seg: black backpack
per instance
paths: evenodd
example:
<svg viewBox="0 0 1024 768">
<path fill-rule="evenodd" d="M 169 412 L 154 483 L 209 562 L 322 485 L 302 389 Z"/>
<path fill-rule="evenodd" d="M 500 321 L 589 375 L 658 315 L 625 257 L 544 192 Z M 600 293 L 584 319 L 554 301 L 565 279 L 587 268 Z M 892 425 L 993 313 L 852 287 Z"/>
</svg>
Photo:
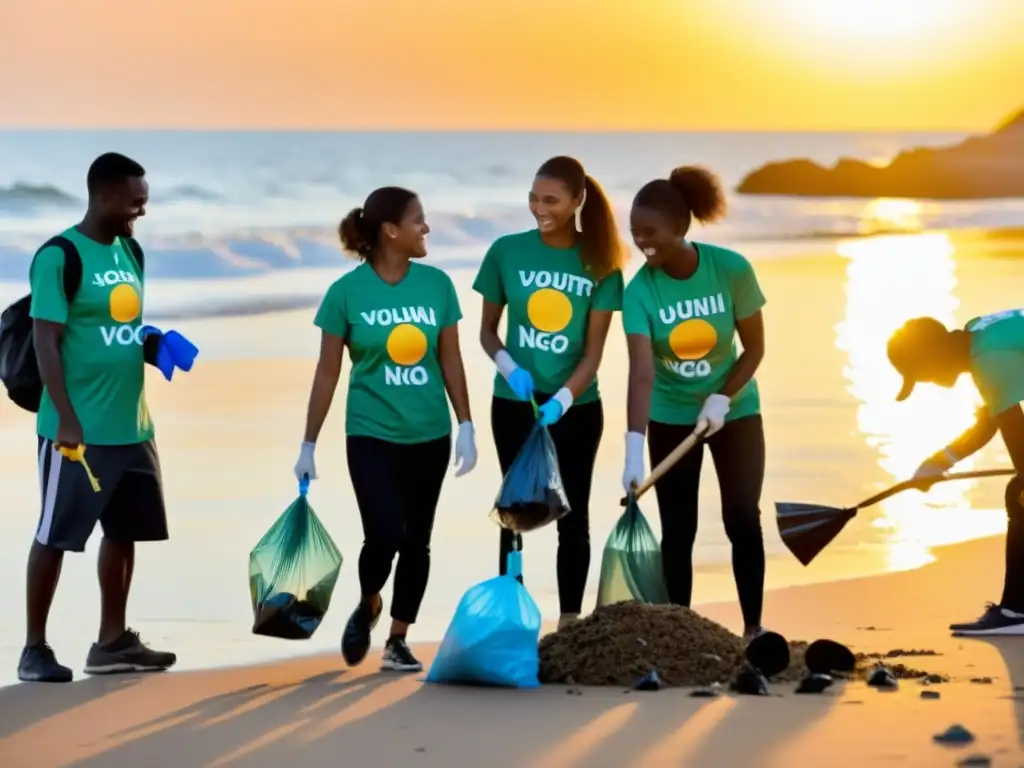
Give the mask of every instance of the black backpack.
<svg viewBox="0 0 1024 768">
<path fill-rule="evenodd" d="M 9 306 L 0 316 L 0 379 L 6 388 L 9 399 L 23 409 L 35 413 L 39 409 L 43 388 L 34 347 L 33 330 L 33 321 L 30 315 L 31 299 L 31 293 Z M 74 299 L 81 284 L 83 268 L 81 258 L 74 243 L 64 236 L 56 236 L 45 243 L 36 254 L 48 247 L 59 247 L 64 253 L 63 288 L 69 306 Z M 140 246 L 133 237 L 124 238 L 134 258 L 140 274 L 144 271 L 144 255 Z"/>
</svg>

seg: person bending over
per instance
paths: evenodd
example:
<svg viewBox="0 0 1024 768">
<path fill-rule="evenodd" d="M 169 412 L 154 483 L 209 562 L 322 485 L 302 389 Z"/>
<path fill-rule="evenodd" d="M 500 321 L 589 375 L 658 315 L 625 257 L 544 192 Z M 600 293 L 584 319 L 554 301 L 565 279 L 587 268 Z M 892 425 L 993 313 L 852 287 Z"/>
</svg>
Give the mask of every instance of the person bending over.
<svg viewBox="0 0 1024 768">
<path fill-rule="evenodd" d="M 492 431 L 502 473 L 506 474 L 536 421 L 530 398 L 540 403 L 540 422 L 550 426 L 570 512 L 558 521 L 557 576 L 562 627 L 580 614 L 590 564 L 589 505 L 595 460 L 603 429 L 603 411 L 596 378 L 613 312 L 621 310 L 624 255 L 610 205 L 600 187 L 577 160 L 562 156 L 548 159 L 535 174 L 528 204 L 538 228 L 498 238 L 487 251 L 473 286 L 483 298 L 480 342 L 497 367 L 491 409 Z M 507 553 L 520 544 L 518 535 L 503 529 L 500 534 L 499 571 L 505 573 Z M 497 330 L 506 306 L 509 314 L 504 344 Z"/>
<path fill-rule="evenodd" d="M 352 361 L 346 410 L 347 462 L 365 536 L 358 567 L 362 598 L 343 629 L 342 652 L 348 665 L 360 664 L 369 650 L 372 631 L 383 611 L 382 591 L 396 559 L 390 632 L 383 652 L 382 669 L 417 672 L 423 668 L 406 643 L 407 630 L 416 620 L 428 580 L 431 536 L 435 513 L 451 453 L 451 418 L 445 392 L 453 404 L 459 427 L 455 445 L 456 477 L 474 468 L 477 456 L 458 330 L 461 311 L 453 283 L 444 271 L 419 262 L 427 255 L 426 236 L 430 232 L 420 200 L 412 191 L 386 186 L 371 193 L 362 207 L 352 210 L 339 225 L 342 247 L 363 262 L 329 287 L 314 321 L 322 332 L 321 349 L 309 401 L 304 441 L 294 470 L 297 477 L 317 478 L 314 449 L 340 377 L 343 349 L 347 347 Z"/>
<path fill-rule="evenodd" d="M 66 248 L 48 243 L 36 254 L 30 268 L 31 302 L 34 344 L 44 390 L 37 417 L 39 471 L 42 493 L 41 515 L 29 556 L 27 575 L 27 634 L 17 673 L 22 681 L 65 682 L 72 680 L 72 670 L 60 664 L 46 641 L 47 621 L 65 552 L 82 552 L 98 521 L 105 533 L 99 551 L 98 572 L 101 595 L 101 617 L 98 637 L 86 656 L 86 674 L 165 670 L 176 663 L 176 654 L 151 650 L 126 623 L 126 606 L 134 568 L 135 542 L 167 540 L 168 532 L 159 458 L 144 390 L 144 352 L 141 337 L 144 289 L 141 250 L 132 237 L 135 219 L 145 215 L 148 187 L 142 165 L 122 155 L 110 152 L 95 159 L 87 174 L 88 206 L 83 221 L 60 234 Z M 70 297 L 63 282 L 67 248 L 81 262 L 81 281 Z M 87 447 L 86 460 L 100 482 L 100 491 L 94 491 L 83 466 L 64 457 L 59 448 Z"/>
<path fill-rule="evenodd" d="M 723 215 L 726 202 L 716 177 L 697 166 L 674 169 L 669 178 L 651 181 L 636 194 L 631 211 L 631 234 L 647 261 L 625 288 L 623 322 L 629 351 L 628 428 L 623 484 L 627 491 L 644 477 L 643 443 L 646 431 L 651 466 L 659 464 L 679 443 L 700 427 L 710 448 L 719 481 L 724 528 L 732 546 L 732 562 L 747 641 L 761 633 L 765 557 L 759 507 L 765 468 L 765 445 L 755 373 L 764 356 L 765 345 L 762 312 L 765 301 L 751 264 L 741 255 L 725 248 L 686 239 L 693 218 L 707 223 Z M 698 526 L 698 499 L 703 450 L 699 445 L 662 477 L 655 486 L 661 520 L 663 567 L 670 600 L 677 605 L 690 606 L 693 580 L 692 553 Z M 744 350 L 738 355 L 734 341 L 738 335 Z"/>
<path fill-rule="evenodd" d="M 970 374 L 985 404 L 977 412 L 976 423 L 950 444 L 924 460 L 914 475 L 926 490 L 932 480 L 942 475 L 960 461 L 981 449 L 998 433 L 1002 436 L 1016 472 L 1006 487 L 1005 501 L 1008 518 L 1003 592 L 998 604 L 988 604 L 982 616 L 975 621 L 951 624 L 950 628 L 955 635 L 1024 635 L 1024 503 L 1021 473 L 1024 468 L 1024 416 L 1020 404 L 1024 397 L 1024 310 L 1014 309 L 973 319 L 961 330 L 949 330 L 935 318 L 923 317 L 908 320 L 889 340 L 887 351 L 890 362 L 905 380 L 896 400 L 902 401 L 909 397 L 916 382 L 929 382 L 945 387 L 953 387 L 962 373 Z"/>
</svg>

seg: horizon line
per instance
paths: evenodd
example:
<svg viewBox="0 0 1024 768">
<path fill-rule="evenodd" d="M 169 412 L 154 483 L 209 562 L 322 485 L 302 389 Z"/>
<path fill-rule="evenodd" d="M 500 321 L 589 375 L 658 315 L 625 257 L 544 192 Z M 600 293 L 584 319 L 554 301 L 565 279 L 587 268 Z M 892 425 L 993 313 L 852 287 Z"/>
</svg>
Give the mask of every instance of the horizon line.
<svg viewBox="0 0 1024 768">
<path fill-rule="evenodd" d="M 862 133 L 992 133 L 997 127 L 982 128 L 952 127 L 919 127 L 799 128 L 610 128 L 518 128 L 342 127 L 202 126 L 142 126 L 130 127 L 108 126 L 53 126 L 49 125 L 37 126 L 0 125 L 0 133 L 277 133 L 291 133 L 302 134 L 317 133 L 354 134 L 377 133 L 402 134 L 668 134 L 819 134 Z"/>
</svg>

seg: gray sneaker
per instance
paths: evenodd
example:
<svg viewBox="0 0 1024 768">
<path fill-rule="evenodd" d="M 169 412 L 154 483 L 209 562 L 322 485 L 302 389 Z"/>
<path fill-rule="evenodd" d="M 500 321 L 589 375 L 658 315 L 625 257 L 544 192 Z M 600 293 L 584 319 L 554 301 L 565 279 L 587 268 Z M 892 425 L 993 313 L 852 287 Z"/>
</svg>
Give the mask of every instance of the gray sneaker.
<svg viewBox="0 0 1024 768">
<path fill-rule="evenodd" d="M 141 641 L 139 634 L 129 628 L 113 643 L 103 646 L 97 643 L 93 644 L 88 654 L 84 672 L 93 675 L 161 671 L 167 670 L 176 663 L 176 654 L 152 650 Z"/>
</svg>

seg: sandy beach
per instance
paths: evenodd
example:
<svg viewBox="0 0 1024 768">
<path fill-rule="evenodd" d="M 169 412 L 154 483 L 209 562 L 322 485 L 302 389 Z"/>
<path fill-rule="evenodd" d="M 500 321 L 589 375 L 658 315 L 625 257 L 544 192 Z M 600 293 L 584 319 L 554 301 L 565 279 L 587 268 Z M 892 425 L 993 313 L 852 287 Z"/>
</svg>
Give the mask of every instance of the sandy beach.
<svg viewBox="0 0 1024 768">
<path fill-rule="evenodd" d="M 147 391 L 157 423 L 172 525 L 171 542 L 141 548 L 129 611 L 132 624 L 151 644 L 179 652 L 178 670 L 163 676 L 80 681 L 64 687 L 0 687 L 0 766 L 126 765 L 333 765 L 349 754 L 370 765 L 696 765 L 792 765 L 797 760 L 857 765 L 872 757 L 901 765 L 950 765 L 975 751 L 992 755 L 995 765 L 1019 765 L 1024 756 L 1014 679 L 1024 684 L 1024 643 L 950 640 L 946 623 L 975 617 L 998 594 L 1002 543 L 1005 518 L 999 481 L 940 485 L 926 496 L 907 492 L 861 514 L 811 567 L 802 568 L 782 546 L 772 515 L 773 500 L 850 504 L 908 475 L 921 457 L 964 428 L 976 397 L 971 387 L 925 388 L 910 403 L 893 403 L 897 380 L 883 358 L 885 338 L 904 318 L 927 312 L 953 323 L 1018 301 L 1020 236 L 927 233 L 842 241 L 801 257 L 778 258 L 778 248 L 751 252 L 769 303 L 766 313 L 770 353 L 759 375 L 770 451 L 762 506 L 769 565 L 765 623 L 793 639 L 832 637 L 866 653 L 926 647 L 943 655 L 905 662 L 954 677 L 937 701 L 919 699 L 920 685 L 906 681 L 897 693 L 880 693 L 853 682 L 819 696 L 792 696 L 790 686 L 775 686 L 783 698 L 700 700 L 679 691 L 624 695 L 621 689 L 588 689 L 573 697 L 557 686 L 522 692 L 425 687 L 415 678 L 378 675 L 375 650 L 361 669 L 346 670 L 337 652 L 338 637 L 358 590 L 354 567 L 361 537 L 345 466 L 342 409 L 337 406 L 323 433 L 312 502 L 346 556 L 331 610 L 312 641 L 292 644 L 253 636 L 244 571 L 248 550 L 296 494 L 290 476 L 318 342 L 307 310 L 246 317 L 186 321 L 176 325 L 203 348 L 202 365 L 170 384 L 153 376 Z M 463 341 L 481 454 L 477 470 L 445 485 L 434 538 L 432 579 L 413 638 L 427 662 L 465 588 L 494 574 L 496 531 L 486 514 L 500 480 L 487 421 L 491 367 L 474 341 L 480 304 L 469 288 L 472 270 L 452 271 L 464 308 Z M 12 682 L 21 645 L 24 554 L 38 506 L 31 416 L 6 408 L 0 421 L 0 485 L 12 514 L 0 516 L 0 597 L 13 609 L 0 618 L 0 684 Z M 601 548 L 618 515 L 625 406 L 625 343 L 612 332 L 600 374 L 607 418 L 592 503 L 593 556 L 585 606 L 593 606 Z M 739 620 L 712 466 L 706 462 L 694 595 L 703 613 L 737 631 Z M 56 598 L 49 638 L 60 657 L 77 669 L 95 632 L 98 595 L 93 568 L 97 536 L 85 556 L 68 558 Z M 526 583 L 549 623 L 557 616 L 553 529 L 528 536 L 525 552 Z M 930 736 L 959 721 L 978 735 L 976 744 L 958 750 L 934 745 Z M 1005 449 L 995 442 L 962 468 L 1006 466 Z M 657 531 L 654 498 L 642 503 Z M 978 676 L 992 677 L 992 685 L 970 684 Z"/>
<path fill-rule="evenodd" d="M 65 686 L 19 686 L 0 689 L 0 762 L 7 768 L 56 768 L 60 766 L 334 766 L 339 764 L 449 766 L 720 766 L 865 765 L 869 759 L 906 767 L 955 765 L 969 755 L 986 754 L 996 766 L 1018 766 L 1024 761 L 1024 708 L 1016 686 L 1024 684 L 1024 641 L 1014 638 L 993 642 L 953 639 L 944 631 L 947 622 L 973 616 L 998 589 L 1003 543 L 996 538 L 941 549 L 937 562 L 914 571 L 774 591 L 766 602 L 774 627 L 792 639 L 836 638 L 863 652 L 929 648 L 942 655 L 901 660 L 952 680 L 928 687 L 942 695 L 938 700 L 921 699 L 922 684 L 904 680 L 896 692 L 879 692 L 859 682 L 842 683 L 821 695 L 794 695 L 790 684 L 773 686 L 774 697 L 690 698 L 684 689 L 631 694 L 617 688 L 586 688 L 571 696 L 562 685 L 522 691 L 426 686 L 416 677 L 378 672 L 375 657 L 349 671 L 336 653 L 275 664 L 201 672 L 86 680 Z M 933 743 L 932 737 L 957 722 L 975 734 L 975 743 L 955 748 Z M 735 628 L 734 605 L 710 604 L 700 611 Z M 434 648 L 420 647 L 426 660 Z M 986 676 L 991 683 L 970 682 Z"/>
</svg>

